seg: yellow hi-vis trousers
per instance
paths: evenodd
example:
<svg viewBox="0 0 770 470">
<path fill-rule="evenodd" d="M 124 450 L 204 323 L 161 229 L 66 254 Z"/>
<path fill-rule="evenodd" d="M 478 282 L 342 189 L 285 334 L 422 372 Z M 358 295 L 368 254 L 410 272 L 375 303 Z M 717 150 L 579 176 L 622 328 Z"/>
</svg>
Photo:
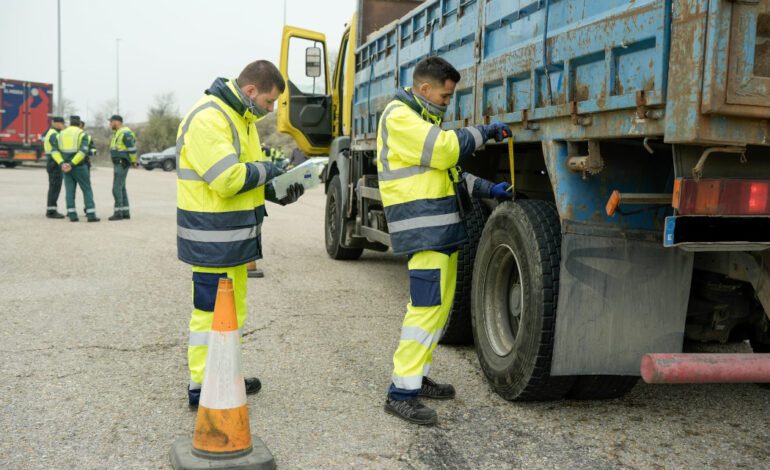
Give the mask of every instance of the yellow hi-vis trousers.
<svg viewBox="0 0 770 470">
<path fill-rule="evenodd" d="M 432 251 L 422 251 L 414 254 L 409 260 L 408 265 L 410 280 L 410 300 L 403 323 L 399 345 L 393 357 L 394 368 L 389 395 L 395 399 L 404 399 L 416 396 L 421 388 L 423 377 L 428 375 L 432 362 L 432 354 L 440 338 L 449 315 L 454 298 L 456 285 L 458 252 L 445 253 Z"/>
<path fill-rule="evenodd" d="M 188 362 L 190 374 L 190 389 L 201 389 L 207 357 L 209 335 L 213 319 L 213 315 L 219 279 L 225 277 L 232 279 L 238 328 L 242 330 L 247 314 L 247 277 L 246 264 L 241 266 L 217 268 L 192 266 L 193 280 L 192 290 L 194 307 L 189 325 Z"/>
</svg>

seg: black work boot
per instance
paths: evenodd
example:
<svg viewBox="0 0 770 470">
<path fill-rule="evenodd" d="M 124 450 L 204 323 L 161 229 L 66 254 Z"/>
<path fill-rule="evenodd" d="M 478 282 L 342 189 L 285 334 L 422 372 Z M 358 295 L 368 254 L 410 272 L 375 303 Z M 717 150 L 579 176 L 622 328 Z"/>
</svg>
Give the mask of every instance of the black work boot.
<svg viewBox="0 0 770 470">
<path fill-rule="evenodd" d="M 78 222 L 79 220 L 80 219 L 76 216 L 70 216 L 69 219 L 70 222 Z"/>
<path fill-rule="evenodd" d="M 89 217 L 87 218 L 87 222 L 99 222 L 100 220 L 100 218 L 93 216 L 94 217 Z"/>
<path fill-rule="evenodd" d="M 115 212 L 115 213 L 107 219 L 110 221 L 114 221 L 121 220 L 124 218 L 122 213 L 120 212 Z"/>
<path fill-rule="evenodd" d="M 258 393 L 261 389 L 262 385 L 260 380 L 255 377 L 250 378 L 246 378 L 245 380 L 246 394 L 249 395 Z"/>
<path fill-rule="evenodd" d="M 427 377 L 423 377 L 423 383 L 418 396 L 433 399 L 451 399 L 455 397 L 456 393 L 454 387 L 449 384 L 439 384 L 435 382 Z"/>
<path fill-rule="evenodd" d="M 395 400 L 388 397 L 385 403 L 384 408 L 385 412 L 391 414 L 409 422 L 421 425 L 433 425 L 437 423 L 437 415 L 434 410 L 422 404 L 418 398 L 413 398 L 405 400 Z"/>
<path fill-rule="evenodd" d="M 123 211 L 122 215 L 123 219 L 127 220 L 131 219 L 130 214 L 130 212 L 126 210 L 127 211 Z"/>
<path fill-rule="evenodd" d="M 46 213 L 46 217 L 48 218 L 55 219 L 60 219 L 65 218 L 65 215 L 62 214 L 57 211 L 49 211 Z"/>
<path fill-rule="evenodd" d="M 250 278 L 264 278 L 264 273 L 261 269 L 257 268 L 253 270 L 247 270 L 247 277 Z"/>
</svg>

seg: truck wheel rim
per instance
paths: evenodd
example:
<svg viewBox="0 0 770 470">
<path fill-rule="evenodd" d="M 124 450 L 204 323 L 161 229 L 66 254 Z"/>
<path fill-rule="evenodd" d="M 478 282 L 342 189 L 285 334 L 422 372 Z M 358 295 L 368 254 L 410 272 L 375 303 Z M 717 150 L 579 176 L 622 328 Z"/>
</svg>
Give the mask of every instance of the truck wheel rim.
<svg viewBox="0 0 770 470">
<path fill-rule="evenodd" d="M 337 210 L 336 205 L 336 196 L 334 195 L 332 189 L 329 192 L 329 201 L 327 213 L 327 238 L 330 242 L 334 241 L 335 228 L 336 222 L 336 214 Z"/>
<path fill-rule="evenodd" d="M 510 246 L 503 244 L 495 248 L 486 266 L 483 300 L 485 330 L 491 347 L 495 354 L 501 357 L 509 355 L 513 350 L 524 311 L 523 286 L 523 280 L 519 263 L 514 251 Z"/>
</svg>

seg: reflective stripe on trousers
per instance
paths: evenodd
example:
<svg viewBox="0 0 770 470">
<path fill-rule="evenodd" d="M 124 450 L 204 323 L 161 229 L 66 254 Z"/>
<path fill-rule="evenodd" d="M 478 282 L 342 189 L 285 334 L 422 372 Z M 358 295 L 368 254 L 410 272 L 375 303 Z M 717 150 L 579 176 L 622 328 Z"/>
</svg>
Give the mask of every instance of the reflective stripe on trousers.
<svg viewBox="0 0 770 470">
<path fill-rule="evenodd" d="M 192 286 L 193 302 L 193 308 L 189 325 L 188 362 L 191 388 L 199 388 L 203 381 L 208 347 L 208 336 L 212 326 L 214 301 L 216 295 L 217 275 L 232 278 L 238 327 L 242 330 L 247 314 L 247 278 L 246 265 L 225 268 L 213 268 L 196 266 L 192 266 L 192 272 L 210 276 L 209 280 L 199 278 L 199 282 L 194 281 Z"/>
<path fill-rule="evenodd" d="M 454 252 L 450 255 L 433 251 L 424 251 L 413 254 L 408 263 L 410 278 L 410 300 L 403 323 L 399 345 L 393 357 L 394 367 L 392 381 L 397 389 L 416 392 L 421 388 L 423 376 L 427 376 L 432 364 L 432 354 L 440 338 L 449 315 L 454 298 L 457 274 L 457 261 L 458 253 Z"/>
</svg>

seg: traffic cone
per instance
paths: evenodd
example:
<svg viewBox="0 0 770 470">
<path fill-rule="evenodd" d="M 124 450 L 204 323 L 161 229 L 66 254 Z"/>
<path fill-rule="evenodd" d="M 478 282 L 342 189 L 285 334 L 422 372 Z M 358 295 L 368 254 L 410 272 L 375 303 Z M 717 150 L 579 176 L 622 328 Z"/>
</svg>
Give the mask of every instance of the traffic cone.
<svg viewBox="0 0 770 470">
<path fill-rule="evenodd" d="M 250 433 L 248 412 L 244 379 L 241 368 L 241 346 L 236 314 L 232 279 L 222 278 L 219 282 L 212 325 L 209 340 L 208 354 L 192 442 L 187 438 L 181 438 L 174 443 L 170 453 L 173 469 L 275 469 L 275 462 L 273 456 L 261 440 Z"/>
</svg>

